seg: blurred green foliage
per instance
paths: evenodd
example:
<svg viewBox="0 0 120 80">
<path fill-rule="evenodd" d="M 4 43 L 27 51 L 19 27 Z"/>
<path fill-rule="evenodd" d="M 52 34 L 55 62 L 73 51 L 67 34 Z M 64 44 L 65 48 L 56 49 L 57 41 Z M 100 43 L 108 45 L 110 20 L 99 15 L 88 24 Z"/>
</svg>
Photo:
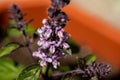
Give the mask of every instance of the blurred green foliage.
<svg viewBox="0 0 120 80">
<path fill-rule="evenodd" d="M 11 27 L 13 28 L 8 28 L 7 31 L 8 37 L 18 37 L 22 36 L 22 32 L 16 28 Z M 25 31 L 27 35 L 33 35 L 35 32 L 35 28 L 31 27 L 33 26 L 28 26 Z"/>
<path fill-rule="evenodd" d="M 61 72 L 66 72 L 71 70 L 72 69 L 68 66 L 60 66 L 59 69 Z"/>
<path fill-rule="evenodd" d="M 19 65 L 15 65 L 14 61 L 12 59 L 8 58 L 1 58 L 0 61 L 0 80 L 15 80 L 16 79 L 23 68 L 23 66 Z"/>
<path fill-rule="evenodd" d="M 8 28 L 7 31 L 8 37 L 18 37 L 22 36 L 22 34 L 18 29 L 14 28 Z"/>
<path fill-rule="evenodd" d="M 19 46 L 18 44 L 14 43 L 10 43 L 0 49 L 0 57 L 4 56 L 5 55 L 9 54 L 13 51 L 17 49 Z"/>
<path fill-rule="evenodd" d="M 90 65 L 91 64 L 95 61 L 96 61 L 96 56 L 94 54 L 90 54 L 85 57 L 86 65 Z"/>
</svg>

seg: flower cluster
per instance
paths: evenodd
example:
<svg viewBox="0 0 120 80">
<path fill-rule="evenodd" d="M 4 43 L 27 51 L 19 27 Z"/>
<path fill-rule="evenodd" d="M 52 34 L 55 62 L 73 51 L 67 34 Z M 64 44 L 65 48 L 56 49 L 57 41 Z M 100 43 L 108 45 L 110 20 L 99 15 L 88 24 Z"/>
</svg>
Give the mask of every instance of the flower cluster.
<svg viewBox="0 0 120 80">
<path fill-rule="evenodd" d="M 82 71 L 86 72 L 85 73 L 86 77 L 87 77 L 91 78 L 95 76 L 99 79 L 103 78 L 104 77 L 110 73 L 111 71 L 111 66 L 107 64 L 103 63 L 100 63 L 94 62 Z"/>
<path fill-rule="evenodd" d="M 68 22 L 68 17 L 65 13 L 60 10 L 60 8 L 64 7 L 64 5 L 67 5 L 66 1 L 64 0 L 51 0 L 52 4 L 51 2 L 51 6 L 48 10 L 48 15 L 50 19 L 43 19 L 42 24 L 43 22 L 43 26 L 36 31 L 39 33 L 39 38 L 40 36 L 38 43 L 37 43 L 39 47 L 38 51 L 34 52 L 33 55 L 34 57 L 38 57 L 40 60 L 40 65 L 43 66 L 47 66 L 48 64 L 52 64 L 54 68 L 58 68 L 56 67 L 60 64 L 58 60 L 62 57 L 65 56 L 65 51 L 71 47 L 66 43 L 66 41 L 69 37 L 68 33 L 63 30 L 65 29 L 63 29 L 66 24 L 67 20 Z M 61 4 L 62 4 L 63 4 L 62 7 Z M 60 4 L 59 3 L 60 1 Z"/>
<path fill-rule="evenodd" d="M 12 14 L 11 15 L 10 19 L 14 21 L 15 22 L 14 27 L 21 30 L 24 30 L 26 25 L 28 25 L 28 22 L 29 24 L 32 20 L 33 19 L 26 21 L 23 20 L 23 19 L 25 15 L 26 14 L 23 14 L 21 10 L 16 4 L 12 4 L 11 7 L 10 7 L 8 12 Z"/>
</svg>

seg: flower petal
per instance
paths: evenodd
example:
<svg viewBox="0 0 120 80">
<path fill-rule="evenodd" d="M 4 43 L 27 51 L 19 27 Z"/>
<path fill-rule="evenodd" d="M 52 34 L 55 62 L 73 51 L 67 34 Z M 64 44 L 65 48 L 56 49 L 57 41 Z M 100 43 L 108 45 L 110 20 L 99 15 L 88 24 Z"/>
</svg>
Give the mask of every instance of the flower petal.
<svg viewBox="0 0 120 80">
<path fill-rule="evenodd" d="M 40 65 L 42 66 L 46 66 L 47 65 L 46 61 L 42 60 L 41 62 L 40 60 Z"/>
<path fill-rule="evenodd" d="M 39 52 L 35 51 L 37 52 L 33 52 L 32 56 L 37 57 L 39 56 Z"/>
<path fill-rule="evenodd" d="M 63 37 L 63 32 L 62 31 L 58 31 L 58 33 L 57 33 L 59 37 Z"/>
<path fill-rule="evenodd" d="M 51 45 L 49 51 L 50 49 L 50 53 L 54 53 L 55 51 L 55 46 L 53 45 Z"/>
<path fill-rule="evenodd" d="M 47 58 L 47 62 L 51 63 L 52 61 L 52 59 L 51 58 Z"/>
<path fill-rule="evenodd" d="M 43 31 L 39 28 L 38 27 L 37 31 L 40 35 Z"/>
<path fill-rule="evenodd" d="M 39 46 L 40 46 L 44 43 L 42 41 L 38 41 L 37 44 Z"/>
<path fill-rule="evenodd" d="M 52 63 L 54 68 L 56 69 L 58 64 L 57 60 L 54 60 Z"/>
<path fill-rule="evenodd" d="M 44 40 L 43 42 L 42 40 L 42 43 L 41 48 L 46 49 L 50 46 L 49 42 L 48 42 Z"/>
<path fill-rule="evenodd" d="M 68 49 L 70 46 L 66 43 L 64 41 L 63 46 L 63 48 L 66 49 Z"/>
<path fill-rule="evenodd" d="M 53 30 L 50 29 L 46 30 L 46 32 L 44 34 L 45 37 L 48 38 L 49 38 L 52 32 L 52 31 Z"/>
<path fill-rule="evenodd" d="M 48 23 L 47 22 L 47 19 L 43 19 L 42 22 L 44 24 Z"/>
</svg>

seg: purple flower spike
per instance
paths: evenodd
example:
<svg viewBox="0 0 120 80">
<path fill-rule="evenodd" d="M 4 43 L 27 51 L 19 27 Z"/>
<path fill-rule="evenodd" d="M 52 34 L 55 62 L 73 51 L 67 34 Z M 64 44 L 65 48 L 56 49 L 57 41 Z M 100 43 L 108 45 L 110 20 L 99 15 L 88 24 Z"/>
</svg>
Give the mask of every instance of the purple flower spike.
<svg viewBox="0 0 120 80">
<path fill-rule="evenodd" d="M 35 57 L 38 57 L 40 60 L 40 65 L 43 66 L 47 66 L 48 64 L 52 64 L 55 69 L 60 65 L 59 60 L 61 58 L 65 56 L 65 52 L 63 52 L 69 48 L 71 47 L 66 43 L 66 39 L 67 40 L 69 36 L 68 35 L 64 30 L 65 29 L 63 29 L 65 25 L 68 20 L 68 16 L 63 12 L 59 9 L 61 8 L 68 4 L 69 2 L 69 0 L 51 0 L 52 2 L 52 4 L 50 8 L 48 8 L 48 15 L 50 19 L 43 19 L 42 24 L 43 22 L 43 26 L 36 31 L 38 32 L 40 39 L 39 37 L 39 41 L 37 43 L 40 48 L 39 47 L 38 51 L 33 53 L 34 58 Z M 56 6 L 58 7 L 55 7 Z"/>
<path fill-rule="evenodd" d="M 12 4 L 11 7 L 10 7 L 8 12 L 12 14 L 11 15 L 10 19 L 16 22 L 15 23 L 13 26 L 14 27 L 22 31 L 25 30 L 26 26 L 32 21 L 34 20 L 32 19 L 31 19 L 27 21 L 24 20 L 24 16 L 27 14 L 23 14 L 21 10 L 16 4 Z"/>
<path fill-rule="evenodd" d="M 38 32 L 40 36 L 40 38 L 37 44 L 38 44 L 39 47 L 40 45 L 40 50 L 39 48 L 38 52 L 33 53 L 34 58 L 35 57 L 38 57 L 40 60 L 40 64 L 41 66 L 45 66 L 49 63 L 50 63 L 52 64 L 54 68 L 58 68 L 56 67 L 60 64 L 58 60 L 62 57 L 65 56 L 64 50 L 66 50 L 70 47 L 66 42 L 66 41 L 68 38 L 68 36 L 62 27 L 58 27 L 52 28 L 54 27 L 49 24 L 47 24 L 47 21 L 49 20 L 45 19 L 43 21 L 44 26 L 38 29 Z"/>
</svg>

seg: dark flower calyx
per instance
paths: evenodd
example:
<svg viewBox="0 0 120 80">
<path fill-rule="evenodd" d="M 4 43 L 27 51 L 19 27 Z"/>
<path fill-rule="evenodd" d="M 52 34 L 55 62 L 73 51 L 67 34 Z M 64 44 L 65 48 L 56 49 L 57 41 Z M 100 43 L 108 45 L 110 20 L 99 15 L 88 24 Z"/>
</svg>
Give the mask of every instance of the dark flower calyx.
<svg viewBox="0 0 120 80">
<path fill-rule="evenodd" d="M 51 0 L 51 6 L 53 6 L 53 7 L 58 9 L 62 8 L 70 3 L 70 0 Z"/>
<path fill-rule="evenodd" d="M 69 18 L 66 13 L 59 10 L 55 9 L 51 7 L 49 8 L 48 9 L 48 16 L 54 20 L 52 22 L 51 20 L 51 25 L 56 26 L 60 26 L 64 27 L 66 24 L 66 23 L 69 19 Z"/>
<path fill-rule="evenodd" d="M 14 4 L 9 8 L 9 12 L 12 14 L 11 19 L 13 19 L 18 22 L 19 21 L 21 21 L 22 20 L 24 15 L 22 13 L 19 7 L 15 4 Z"/>
<path fill-rule="evenodd" d="M 56 9 L 52 7 L 50 7 L 50 9 L 49 7 L 47 11 L 49 12 L 47 12 L 49 17 L 52 18 L 56 17 L 60 12 L 60 10 L 58 9 Z"/>
<path fill-rule="evenodd" d="M 61 12 L 54 18 L 57 20 L 61 21 L 62 22 L 66 22 L 68 19 L 69 21 L 69 19 L 66 13 L 65 12 Z"/>
</svg>

